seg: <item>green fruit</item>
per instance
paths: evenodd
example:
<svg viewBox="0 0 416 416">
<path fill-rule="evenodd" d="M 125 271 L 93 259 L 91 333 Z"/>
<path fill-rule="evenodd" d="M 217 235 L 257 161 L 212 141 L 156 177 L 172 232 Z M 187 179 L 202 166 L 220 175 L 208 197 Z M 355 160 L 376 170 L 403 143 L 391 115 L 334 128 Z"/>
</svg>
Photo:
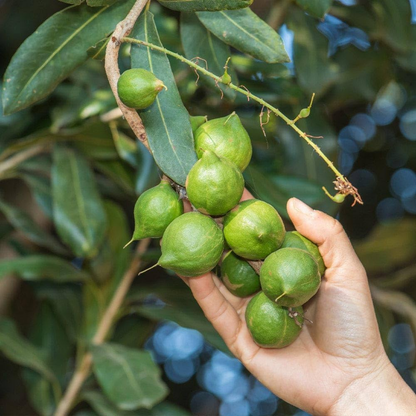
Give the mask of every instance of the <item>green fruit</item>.
<svg viewBox="0 0 416 416">
<path fill-rule="evenodd" d="M 134 68 L 126 71 L 119 78 L 117 87 L 119 96 L 124 105 L 131 108 L 138 109 L 144 109 L 150 106 L 155 100 L 159 92 L 165 87 L 162 81 L 156 78 L 153 73 L 143 69 Z"/>
<path fill-rule="evenodd" d="M 227 242 L 231 249 L 238 255 L 247 259 L 254 260 L 258 260 L 263 259 L 280 247 L 284 239 L 285 234 L 285 230 L 283 222 L 277 211 L 270 205 L 262 201 L 255 199 L 242 202 L 227 214 L 224 220 L 224 235 Z"/>
<path fill-rule="evenodd" d="M 190 120 L 193 133 L 195 136 L 195 134 L 197 130 L 200 126 L 208 121 L 208 120 L 207 116 L 190 116 Z"/>
<path fill-rule="evenodd" d="M 312 242 L 297 231 L 287 232 L 281 248 L 291 247 L 300 249 L 305 250 L 314 258 L 318 265 L 319 272 L 321 276 L 324 274 L 326 268 L 322 257 L 317 246 Z"/>
<path fill-rule="evenodd" d="M 236 255 L 231 250 L 224 258 L 221 265 L 221 277 L 224 284 L 231 293 L 236 296 L 241 297 L 249 296 L 261 290 L 259 277 L 249 263 Z"/>
<path fill-rule="evenodd" d="M 294 342 L 300 333 L 303 322 L 303 311 L 302 307 L 295 308 L 291 311 L 274 303 L 262 291 L 250 300 L 245 313 L 247 327 L 255 343 L 264 348 L 282 348 L 287 346 Z M 297 316 L 291 317 L 292 313 Z"/>
<path fill-rule="evenodd" d="M 239 203 L 244 190 L 244 180 L 242 174 L 234 164 L 223 158 L 219 158 L 216 154 L 210 151 L 205 151 L 201 159 L 193 166 L 188 175 L 186 182 L 187 195 L 191 203 L 202 213 L 216 216 L 223 215 Z"/>
<path fill-rule="evenodd" d="M 227 159 L 235 164 L 242 172 L 247 167 L 251 159 L 252 153 L 252 148 L 250 138 L 247 132 L 243 126 L 238 115 L 234 113 L 229 116 L 211 120 L 201 125 L 195 133 L 195 147 L 198 157 L 201 158 L 205 150 L 211 150 L 221 157 Z"/>
<path fill-rule="evenodd" d="M 193 277 L 209 272 L 216 266 L 220 259 L 224 248 L 224 242 L 223 233 L 213 219 L 197 212 L 191 212 L 182 215 L 174 220 L 167 228 L 163 236 L 161 248 L 162 254 L 158 264 L 163 267 L 174 271 L 182 276 Z"/>
<path fill-rule="evenodd" d="M 318 291 L 321 281 L 317 263 L 309 253 L 303 250 L 295 248 L 283 248 L 273 253 L 266 258 L 260 270 L 260 279 L 262 290 L 271 300 L 275 301 L 278 305 L 288 307 L 296 307 L 304 304 Z"/>
<path fill-rule="evenodd" d="M 163 234 L 170 223 L 176 218 L 183 214 L 183 204 L 178 195 L 171 187 L 167 181 L 162 180 L 160 184 L 142 193 L 135 204 L 134 210 L 135 228 L 132 239 L 126 246 L 133 241 L 149 237 L 152 238 L 160 238 Z"/>
</svg>

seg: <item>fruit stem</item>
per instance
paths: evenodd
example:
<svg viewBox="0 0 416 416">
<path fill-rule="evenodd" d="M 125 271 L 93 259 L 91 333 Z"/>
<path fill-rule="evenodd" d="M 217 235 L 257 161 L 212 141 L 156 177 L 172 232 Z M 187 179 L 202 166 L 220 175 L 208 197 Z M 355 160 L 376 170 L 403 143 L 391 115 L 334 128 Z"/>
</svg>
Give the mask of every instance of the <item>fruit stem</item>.
<svg viewBox="0 0 416 416">
<path fill-rule="evenodd" d="M 123 250 L 124 249 L 131 244 L 134 240 L 133 236 L 132 239 L 123 246 Z"/>
<path fill-rule="evenodd" d="M 284 292 L 274 300 L 276 302 L 284 296 L 286 295 L 286 292 Z"/>
<path fill-rule="evenodd" d="M 160 265 L 158 264 L 160 263 L 157 263 L 152 266 L 138 273 L 138 276 L 143 274 L 152 269 Z"/>
<path fill-rule="evenodd" d="M 270 110 L 274 114 L 282 119 L 294 130 L 298 133 L 300 137 L 306 141 L 326 163 L 330 169 L 334 172 L 338 180 L 346 183 L 349 183 L 347 179 L 342 175 L 332 162 L 311 139 L 308 134 L 304 132 L 290 119 L 278 109 L 267 102 L 248 91 L 247 89 L 241 88 L 231 82 L 226 86 L 244 95 L 249 99 L 255 101 Z M 222 79 L 208 70 L 177 53 L 171 51 L 163 47 L 141 40 L 128 37 L 124 37 L 120 40 L 123 42 L 147 46 L 151 49 L 164 53 L 173 57 L 186 64 L 205 75 L 213 79 L 218 83 L 222 83 Z"/>
</svg>

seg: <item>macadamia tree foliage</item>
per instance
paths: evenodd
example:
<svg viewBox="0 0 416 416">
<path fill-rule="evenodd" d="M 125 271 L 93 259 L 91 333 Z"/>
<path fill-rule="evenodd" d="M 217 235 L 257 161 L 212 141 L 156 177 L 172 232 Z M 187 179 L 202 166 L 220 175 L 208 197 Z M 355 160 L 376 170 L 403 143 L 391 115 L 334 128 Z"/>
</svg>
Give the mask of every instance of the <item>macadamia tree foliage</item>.
<svg viewBox="0 0 416 416">
<path fill-rule="evenodd" d="M 4 73 L 0 122 L 0 237 L 9 254 L 0 263 L 0 354 L 17 365 L 31 408 L 41 415 L 95 414 L 104 415 L 188 415 L 172 396 L 160 369 L 144 345 L 159 321 L 169 320 L 201 332 L 210 345 L 230 353 L 177 275 L 191 279 L 205 273 L 215 273 L 234 296 L 247 299 L 246 324 L 254 341 L 263 348 L 290 348 L 309 321 L 305 304 L 317 293 L 326 270 L 318 247 L 292 228 L 286 210 L 286 201 L 294 196 L 335 216 L 340 208 L 358 222 L 363 204 L 374 200 L 370 179 L 359 187 L 346 177 L 337 136 L 345 121 L 387 99 L 406 110 L 404 89 L 414 97 L 415 47 L 416 38 L 408 1 L 378 0 L 348 6 L 339 1 L 186 0 L 48 0 L 62 9 L 48 17 L 16 50 Z M 416 254 L 415 220 L 405 217 L 398 223 L 381 225 L 355 246 L 370 275 L 382 334 L 387 344 L 389 327 L 398 319 L 414 325 L 416 313 L 408 286 L 414 270 L 410 266 Z M 364 152 L 375 152 L 390 140 L 387 132 L 377 132 L 361 146 Z M 9 292 L 19 308 L 3 308 L 1 285 L 13 282 L 12 275 L 22 283 Z M 408 146 L 397 151 L 414 161 L 414 151 Z M 255 198 L 241 201 L 245 187 Z M 382 272 L 394 277 L 371 279 Z M 282 405 L 282 415 L 292 413 Z"/>
</svg>

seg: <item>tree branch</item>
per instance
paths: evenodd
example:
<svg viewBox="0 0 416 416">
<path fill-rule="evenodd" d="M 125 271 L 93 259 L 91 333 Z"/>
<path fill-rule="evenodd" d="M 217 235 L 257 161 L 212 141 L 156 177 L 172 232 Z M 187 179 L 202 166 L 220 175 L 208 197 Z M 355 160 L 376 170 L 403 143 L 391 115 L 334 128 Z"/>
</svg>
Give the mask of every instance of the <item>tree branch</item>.
<svg viewBox="0 0 416 416">
<path fill-rule="evenodd" d="M 238 86 L 232 83 L 224 83 L 221 77 L 214 74 L 203 67 L 179 54 L 171 51 L 163 47 L 144 41 L 128 37 L 123 37 L 120 41 L 124 42 L 147 46 L 151 49 L 164 53 L 173 57 L 195 69 L 197 71 L 213 79 L 217 85 L 223 84 L 258 103 L 269 110 L 269 111 L 282 119 L 294 130 L 298 133 L 301 138 L 307 142 L 326 163 L 331 170 L 335 173 L 337 182 L 343 184 L 347 187 L 350 187 L 350 183 L 333 164 L 333 163 L 311 139 L 311 136 L 304 132 L 296 125 L 294 121 L 290 119 L 278 109 L 259 97 L 253 94 L 243 86 Z M 355 193 L 350 192 L 346 193 L 353 196 L 355 202 L 363 203 L 357 191 L 355 188 Z"/>
<path fill-rule="evenodd" d="M 133 260 L 129 268 L 124 275 L 101 319 L 92 341 L 93 345 L 99 345 L 104 342 L 114 322 L 116 316 L 135 277 L 137 276 L 142 264 L 141 257 L 146 251 L 151 239 L 143 239 L 139 244 L 137 250 L 137 254 Z M 91 370 L 92 361 L 92 357 L 90 353 L 85 353 L 80 360 L 80 362 L 56 410 L 55 416 L 66 416 L 73 407 L 84 382 L 89 375 Z"/>
<path fill-rule="evenodd" d="M 143 123 L 137 111 L 126 106 L 120 100 L 117 89 L 117 85 L 120 74 L 118 63 L 119 50 L 121 45 L 121 39 L 130 33 L 133 28 L 136 21 L 148 1 L 149 0 L 137 0 L 133 7 L 130 11 L 126 18 L 117 25 L 115 30 L 111 37 L 106 49 L 105 64 L 105 68 L 108 80 L 113 93 L 116 99 L 117 104 L 122 112 L 126 120 L 136 136 L 145 146 L 149 151 L 151 153 Z"/>
</svg>

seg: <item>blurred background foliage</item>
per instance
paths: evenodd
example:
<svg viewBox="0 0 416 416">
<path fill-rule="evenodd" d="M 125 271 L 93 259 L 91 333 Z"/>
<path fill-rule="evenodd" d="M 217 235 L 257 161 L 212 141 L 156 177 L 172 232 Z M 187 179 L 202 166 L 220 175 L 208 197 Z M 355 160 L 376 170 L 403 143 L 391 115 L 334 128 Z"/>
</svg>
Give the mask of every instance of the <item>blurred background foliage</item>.
<svg viewBox="0 0 416 416">
<path fill-rule="evenodd" d="M 340 218 L 368 272 L 383 341 L 390 357 L 406 381 L 415 389 L 416 281 L 416 45 L 416 2 L 412 0 L 334 0 L 324 20 L 305 13 L 303 0 L 255 0 L 252 9 L 280 33 L 292 61 L 288 64 L 265 64 L 232 50 L 232 61 L 239 83 L 294 118 L 316 92 L 316 98 L 310 117 L 299 122 L 300 127 L 312 135 L 324 137 L 315 141 L 360 191 L 364 204 L 351 208 L 348 200 L 340 207 L 324 196 L 320 186 L 332 187 L 333 173 L 284 122 L 271 116 L 263 136 L 259 120 L 260 107 L 241 96 L 222 98 L 218 89 L 201 78 L 197 84 L 194 72 L 176 60 L 170 60 L 183 101 L 191 115 L 206 115 L 211 119 L 237 111 L 252 139 L 255 155 L 245 175 L 248 186 L 254 195 L 274 205 L 286 219 L 285 203 L 291 195 Z M 138 195 L 158 182 L 160 175 L 149 153 L 137 143 L 123 120 L 106 121 L 115 104 L 100 61 L 91 59 L 74 71 L 49 97 L 30 108 L 8 116 L 0 115 L 0 257 L 17 260 L 0 269 L 0 316 L 7 317 L 0 320 L 0 415 L 52 414 L 56 394 L 67 383 L 76 363 L 76 357 L 91 337 L 116 286 L 131 261 L 132 252 L 119 250 L 132 233 L 132 208 Z M 255 416 L 305 414 L 278 399 L 245 371 L 240 362 L 229 356 L 226 347 L 200 311 L 187 287 L 159 267 L 136 280 L 110 339 L 115 352 L 143 355 L 140 347 L 150 351 L 154 361 L 163 371 L 164 393 L 152 403 L 168 398 L 151 410 L 121 411 L 98 372 L 87 381 L 76 415 L 218 415 Z M 67 164 L 76 163 L 82 177 L 92 177 L 88 203 L 98 225 L 91 232 L 89 259 L 71 250 L 57 237 L 52 220 L 55 215 L 71 215 L 71 194 L 65 193 L 65 181 L 71 180 Z M 29 2 L 22 0 L 0 0 L 0 70 L 2 74 L 17 48 L 47 17 L 66 6 L 56 0 Z M 162 8 L 155 1 L 151 6 L 164 47 L 182 53 L 179 31 L 179 13 Z M 149 264 L 159 257 L 159 243 L 155 240 L 143 258 Z M 121 69 L 129 68 L 129 45 L 122 48 Z M 152 378 L 158 371 L 151 360 L 141 359 Z M 104 349 L 94 352 L 106 366 L 108 351 Z M 52 200 L 62 186 L 59 201 Z"/>
</svg>

